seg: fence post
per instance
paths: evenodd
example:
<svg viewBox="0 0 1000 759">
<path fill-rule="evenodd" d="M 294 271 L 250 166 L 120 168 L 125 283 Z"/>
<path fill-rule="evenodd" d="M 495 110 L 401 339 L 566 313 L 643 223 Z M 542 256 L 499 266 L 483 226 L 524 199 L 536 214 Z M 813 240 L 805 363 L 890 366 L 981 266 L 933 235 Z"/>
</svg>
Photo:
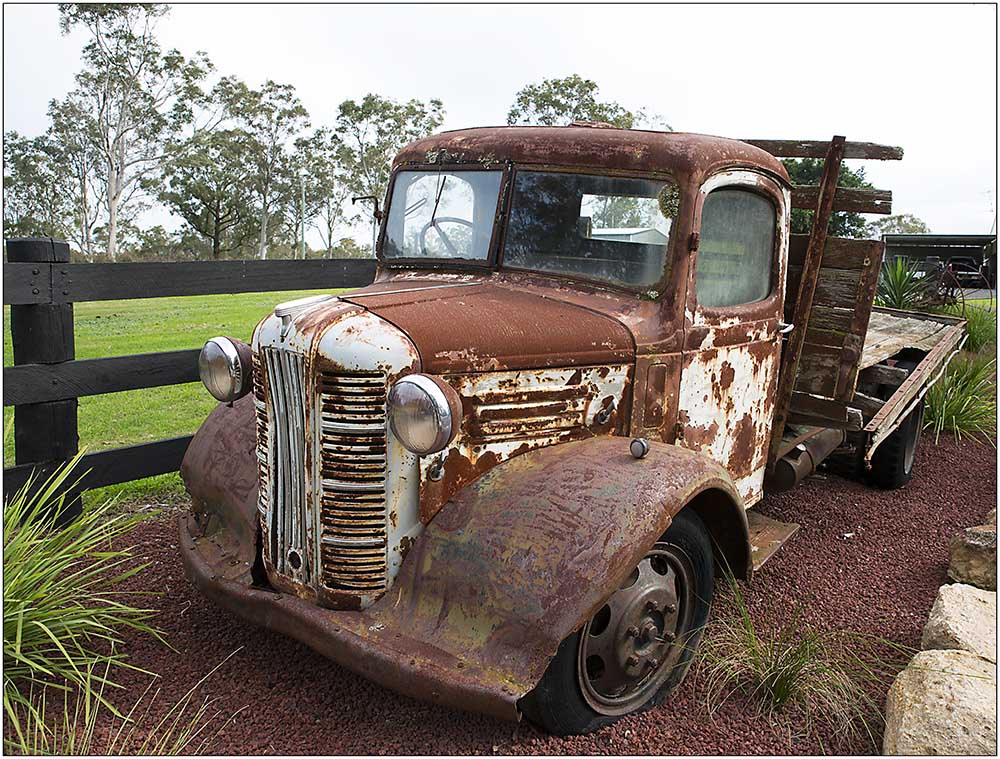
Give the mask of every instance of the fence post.
<svg viewBox="0 0 1000 759">
<path fill-rule="evenodd" d="M 69 460 L 78 452 L 77 398 L 14 407 L 15 460 L 16 464 L 42 464 Z M 73 309 L 72 303 L 49 303 L 11 306 L 11 330 L 14 365 L 29 364 L 53 364 L 73 360 L 75 356 Z M 49 238 L 18 238 L 6 241 L 7 258 L 9 262 L 52 264 L 68 263 L 70 259 L 69 243 Z M 82 505 L 80 493 L 74 493 L 67 498 L 61 518 L 68 521 L 80 513 Z M 51 266 L 40 266 L 35 272 L 51 293 L 52 277 Z"/>
</svg>

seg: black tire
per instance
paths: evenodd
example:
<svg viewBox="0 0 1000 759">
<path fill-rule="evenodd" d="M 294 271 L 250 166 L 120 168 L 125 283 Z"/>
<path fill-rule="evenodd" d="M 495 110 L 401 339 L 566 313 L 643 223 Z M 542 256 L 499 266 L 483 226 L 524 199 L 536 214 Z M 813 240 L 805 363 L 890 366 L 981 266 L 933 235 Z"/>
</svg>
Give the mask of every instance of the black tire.
<svg viewBox="0 0 1000 759">
<path fill-rule="evenodd" d="M 584 691 L 592 689 L 582 683 L 581 678 L 590 676 L 583 666 L 583 639 L 617 594 L 625 590 L 625 585 L 610 595 L 607 603 L 590 622 L 563 641 L 538 685 L 519 704 L 523 713 L 543 730 L 558 736 L 585 734 L 612 723 L 626 714 L 637 713 L 663 702 L 671 690 L 681 682 L 687 671 L 710 613 L 715 580 L 713 553 L 709 536 L 699 517 L 691 509 L 684 509 L 675 517 L 670 527 L 639 566 L 659 551 L 669 551 L 672 561 L 686 562 L 685 572 L 674 576 L 677 584 L 691 577 L 690 592 L 677 593 L 679 597 L 688 598 L 688 602 L 678 602 L 677 619 L 683 618 L 683 626 L 678 622 L 675 643 L 665 644 L 667 653 L 660 665 L 642 681 L 657 689 L 647 693 L 639 687 L 635 696 L 644 700 L 633 705 L 624 704 L 620 713 L 606 713 L 619 710 L 610 706 L 595 709 L 593 695 L 587 696 Z M 605 623 L 605 628 L 617 623 Z"/>
<path fill-rule="evenodd" d="M 875 451 L 872 457 L 869 475 L 870 482 L 879 488 L 888 490 L 897 489 L 908 483 L 912 477 L 913 469 L 923 423 L 924 404 L 922 400 L 900 425 Z"/>
</svg>

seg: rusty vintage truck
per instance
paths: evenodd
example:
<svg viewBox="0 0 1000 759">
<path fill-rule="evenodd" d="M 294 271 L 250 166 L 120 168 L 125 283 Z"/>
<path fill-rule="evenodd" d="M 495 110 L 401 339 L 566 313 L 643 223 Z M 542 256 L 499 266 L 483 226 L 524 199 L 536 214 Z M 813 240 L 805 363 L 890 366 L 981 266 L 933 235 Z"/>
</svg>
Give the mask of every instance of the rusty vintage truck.
<svg viewBox="0 0 1000 759">
<path fill-rule="evenodd" d="M 889 212 L 888 192 L 836 188 L 842 159 L 901 159 L 898 148 L 851 142 L 741 141 L 689 134 L 623 130 L 577 122 L 567 127 L 480 128 L 445 133 L 412 143 L 396 157 L 380 227 L 376 281 L 361 290 L 280 304 L 257 324 L 250 345 L 228 337 L 209 340 L 200 357 L 202 379 L 220 403 L 194 438 L 181 467 L 194 507 L 180 522 L 181 548 L 188 576 L 210 599 L 246 619 L 298 639 L 344 666 L 403 694 L 512 719 L 525 715 L 554 734 L 582 733 L 663 700 L 684 675 L 709 614 L 715 583 L 723 570 L 745 580 L 796 528 L 748 512 L 767 492 L 790 489 L 834 451 L 880 488 L 902 487 L 913 470 L 924 394 L 964 339 L 961 319 L 872 308 L 883 251 L 881 242 L 832 238 L 826 232 L 834 210 Z M 821 185 L 792 188 L 780 156 L 825 159 Z M 792 208 L 813 209 L 811 234 L 790 235 Z"/>
</svg>

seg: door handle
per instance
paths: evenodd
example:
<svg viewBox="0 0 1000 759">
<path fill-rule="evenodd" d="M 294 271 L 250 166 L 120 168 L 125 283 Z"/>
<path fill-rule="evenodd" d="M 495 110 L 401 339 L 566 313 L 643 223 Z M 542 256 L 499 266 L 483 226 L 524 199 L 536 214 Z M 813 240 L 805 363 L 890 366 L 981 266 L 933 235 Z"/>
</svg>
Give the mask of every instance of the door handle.
<svg viewBox="0 0 1000 759">
<path fill-rule="evenodd" d="M 792 323 L 786 323 L 779 320 L 778 325 L 778 334 L 784 335 L 790 333 L 794 329 L 795 325 Z"/>
</svg>

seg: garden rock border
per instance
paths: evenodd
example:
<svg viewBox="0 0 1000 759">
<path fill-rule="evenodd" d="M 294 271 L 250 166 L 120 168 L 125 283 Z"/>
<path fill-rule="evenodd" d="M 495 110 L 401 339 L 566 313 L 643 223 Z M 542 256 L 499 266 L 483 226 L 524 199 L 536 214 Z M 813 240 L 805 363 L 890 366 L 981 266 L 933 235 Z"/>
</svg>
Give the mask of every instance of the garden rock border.
<svg viewBox="0 0 1000 759">
<path fill-rule="evenodd" d="M 966 651 L 950 650 L 933 650 L 919 652 L 892 685 L 887 696 L 886 720 L 883 753 L 909 755 L 994 755 L 997 747 L 996 718 L 996 665 Z"/>
<path fill-rule="evenodd" d="M 996 652 L 997 594 L 965 584 L 956 584 L 941 586 L 923 633 L 921 644 L 921 649 L 945 649 L 964 650 L 977 655 L 995 664 L 997 660 Z"/>
<path fill-rule="evenodd" d="M 896 678 L 887 695 L 883 754 L 924 755 L 994 755 L 997 750 L 996 581 L 997 559 L 996 510 L 992 509 L 984 520 L 986 524 L 965 529 L 950 540 L 948 577 L 958 582 L 940 587 L 922 636 L 922 649 Z"/>
</svg>

